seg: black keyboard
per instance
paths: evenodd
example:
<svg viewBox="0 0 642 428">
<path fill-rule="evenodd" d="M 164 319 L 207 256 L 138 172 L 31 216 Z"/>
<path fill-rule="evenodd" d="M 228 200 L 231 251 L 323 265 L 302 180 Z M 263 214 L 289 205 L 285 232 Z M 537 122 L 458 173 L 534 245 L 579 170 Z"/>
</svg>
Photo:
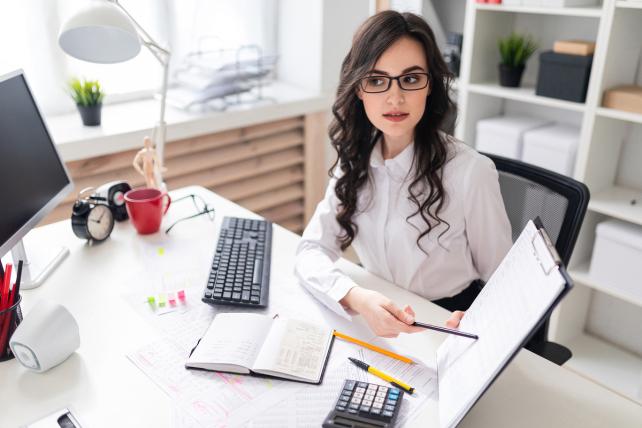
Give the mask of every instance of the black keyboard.
<svg viewBox="0 0 642 428">
<path fill-rule="evenodd" d="M 206 303 L 216 305 L 238 305 L 248 307 L 267 307 L 270 272 L 272 233 L 272 223 L 268 221 L 233 217 L 224 217 L 223 222 L 209 276 L 202 300 Z"/>
</svg>

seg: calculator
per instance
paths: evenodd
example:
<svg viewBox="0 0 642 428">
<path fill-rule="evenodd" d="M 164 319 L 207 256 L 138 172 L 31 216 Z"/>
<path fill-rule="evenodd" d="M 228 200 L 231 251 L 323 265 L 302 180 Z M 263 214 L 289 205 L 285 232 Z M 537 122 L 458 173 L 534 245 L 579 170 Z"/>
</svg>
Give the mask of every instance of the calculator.
<svg viewBox="0 0 642 428">
<path fill-rule="evenodd" d="M 402 402 L 403 391 L 397 388 L 353 380 L 345 380 L 344 384 L 334 408 L 325 419 L 322 426 L 326 428 L 384 427 L 393 427 Z"/>
</svg>

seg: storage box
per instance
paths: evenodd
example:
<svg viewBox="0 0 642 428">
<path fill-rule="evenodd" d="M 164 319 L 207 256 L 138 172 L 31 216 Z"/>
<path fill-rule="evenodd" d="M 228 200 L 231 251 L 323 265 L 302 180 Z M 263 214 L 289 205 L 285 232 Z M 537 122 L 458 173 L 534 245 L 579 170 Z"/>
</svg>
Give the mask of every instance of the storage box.
<svg viewBox="0 0 642 428">
<path fill-rule="evenodd" d="M 523 0 L 523 5 L 528 6 L 556 7 L 563 7 L 586 6 L 592 6 L 597 4 L 597 0 Z"/>
<path fill-rule="evenodd" d="M 593 54 L 596 46 L 595 42 L 580 40 L 559 40 L 554 42 L 553 51 L 556 53 L 587 56 Z"/>
<path fill-rule="evenodd" d="M 616 109 L 642 114 L 642 87 L 633 85 L 623 85 L 605 91 L 603 99 L 603 106 Z"/>
<path fill-rule="evenodd" d="M 534 117 L 510 116 L 501 116 L 492 118 L 482 119 L 477 122 L 476 129 L 476 139 L 475 146 L 477 150 L 519 160 L 522 156 L 523 135 L 527 131 L 547 125 L 552 121 Z"/>
<path fill-rule="evenodd" d="M 630 296 L 642 301 L 642 227 L 616 220 L 608 220 L 597 225 L 596 232 L 596 238 L 591 261 L 590 272 L 591 278 L 601 286 L 610 288 L 626 296 Z"/>
<path fill-rule="evenodd" d="M 536 93 L 538 95 L 578 102 L 584 102 L 586 97 L 593 55 L 585 56 L 562 54 L 551 51 L 540 53 L 540 61 Z"/>
<path fill-rule="evenodd" d="M 563 124 L 558 124 L 527 131 L 524 135 L 522 161 L 539 166 L 564 175 L 571 176 L 573 175 L 576 153 L 580 136 L 580 132 L 579 128 L 569 125 Z"/>
</svg>

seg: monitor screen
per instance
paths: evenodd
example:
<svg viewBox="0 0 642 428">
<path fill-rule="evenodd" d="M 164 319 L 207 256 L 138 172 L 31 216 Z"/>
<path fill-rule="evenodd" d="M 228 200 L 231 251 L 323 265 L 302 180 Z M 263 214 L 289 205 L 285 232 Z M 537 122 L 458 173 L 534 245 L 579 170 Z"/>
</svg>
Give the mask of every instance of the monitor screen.
<svg viewBox="0 0 642 428">
<path fill-rule="evenodd" d="M 0 251 L 0 256 L 10 248 L 1 248 L 32 219 L 32 226 L 48 213 L 42 209 L 49 204 L 49 210 L 55 208 L 50 203 L 57 196 L 70 184 L 70 180 L 52 141 L 22 73 L 18 72 L 6 77 L 0 76 Z"/>
</svg>

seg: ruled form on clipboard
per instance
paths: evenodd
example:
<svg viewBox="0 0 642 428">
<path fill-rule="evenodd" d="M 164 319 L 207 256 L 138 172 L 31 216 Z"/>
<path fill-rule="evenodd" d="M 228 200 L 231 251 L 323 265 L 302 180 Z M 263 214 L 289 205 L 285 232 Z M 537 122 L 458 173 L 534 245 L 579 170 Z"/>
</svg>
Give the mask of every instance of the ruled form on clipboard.
<svg viewBox="0 0 642 428">
<path fill-rule="evenodd" d="M 466 313 L 459 326 L 461 330 L 476 334 L 480 337 L 476 341 L 452 335 L 447 338 L 437 351 L 437 363 L 439 394 L 439 418 L 441 428 L 452 427 L 458 424 L 537 329 L 573 285 L 538 218 L 529 222 L 502 262 Z"/>
</svg>

